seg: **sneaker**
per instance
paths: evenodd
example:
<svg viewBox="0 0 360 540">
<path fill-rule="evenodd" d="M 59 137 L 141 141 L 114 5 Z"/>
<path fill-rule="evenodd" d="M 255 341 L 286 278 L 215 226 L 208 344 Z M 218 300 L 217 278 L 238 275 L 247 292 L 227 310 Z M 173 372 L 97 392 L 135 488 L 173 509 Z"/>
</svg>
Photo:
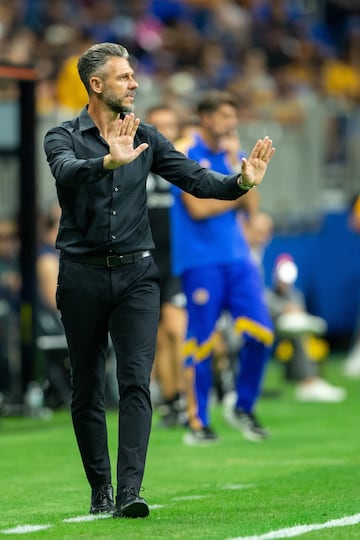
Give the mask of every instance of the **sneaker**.
<svg viewBox="0 0 360 540">
<path fill-rule="evenodd" d="M 345 358 L 344 363 L 343 371 L 345 376 L 355 378 L 360 378 L 360 344 L 356 344 L 349 353 L 347 357 Z"/>
<path fill-rule="evenodd" d="M 184 435 L 183 440 L 184 444 L 191 446 L 207 446 L 215 444 L 219 442 L 220 440 L 219 436 L 209 427 L 205 427 L 200 429 L 194 430 L 196 429 L 191 429 Z"/>
<path fill-rule="evenodd" d="M 239 409 L 230 408 L 225 411 L 225 418 L 228 424 L 242 432 L 245 439 L 256 442 L 264 440 L 270 437 L 270 432 L 261 425 L 256 417 L 253 413 L 249 413 Z"/>
<path fill-rule="evenodd" d="M 185 399 L 183 397 L 179 392 L 175 397 L 167 400 L 157 408 L 160 416 L 158 427 L 163 428 L 169 428 L 181 426 L 185 425 L 187 420 L 186 405 Z"/>
<path fill-rule="evenodd" d="M 178 424 L 178 416 L 176 411 L 171 407 L 167 405 L 164 405 L 158 408 L 160 416 L 160 418 L 158 423 L 158 427 L 164 429 L 172 428 L 177 426 Z"/>
<path fill-rule="evenodd" d="M 114 509 L 113 488 L 111 484 L 106 484 L 108 485 L 103 485 L 92 488 L 91 502 L 90 511 L 91 514 L 104 513 L 102 512 L 113 513 Z"/>
<path fill-rule="evenodd" d="M 292 313 L 285 313 L 279 316 L 276 321 L 276 329 L 280 334 L 290 336 L 295 336 L 308 334 L 313 335 L 324 335 L 327 330 L 327 324 L 325 320 L 320 317 L 315 316 L 302 312 L 294 312 Z"/>
<path fill-rule="evenodd" d="M 140 489 L 137 487 L 131 486 L 133 487 L 128 487 L 123 490 L 117 495 L 116 502 L 116 508 L 113 514 L 113 518 L 143 518 L 149 516 L 149 506 L 145 499 L 139 496 Z"/>
<path fill-rule="evenodd" d="M 346 397 L 346 390 L 340 387 L 333 386 L 324 380 L 319 378 L 312 381 L 300 384 L 295 391 L 295 397 L 298 401 L 305 402 L 342 402 Z"/>
</svg>

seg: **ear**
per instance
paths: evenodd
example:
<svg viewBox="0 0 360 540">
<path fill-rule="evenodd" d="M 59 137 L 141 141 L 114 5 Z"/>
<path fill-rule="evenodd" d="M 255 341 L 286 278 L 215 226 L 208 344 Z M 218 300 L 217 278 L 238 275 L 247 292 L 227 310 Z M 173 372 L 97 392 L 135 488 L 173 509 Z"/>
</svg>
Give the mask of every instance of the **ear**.
<svg viewBox="0 0 360 540">
<path fill-rule="evenodd" d="M 92 92 L 96 94 L 100 94 L 102 92 L 103 88 L 103 82 L 99 77 L 93 76 L 90 80 L 90 86 L 92 90 Z"/>
</svg>

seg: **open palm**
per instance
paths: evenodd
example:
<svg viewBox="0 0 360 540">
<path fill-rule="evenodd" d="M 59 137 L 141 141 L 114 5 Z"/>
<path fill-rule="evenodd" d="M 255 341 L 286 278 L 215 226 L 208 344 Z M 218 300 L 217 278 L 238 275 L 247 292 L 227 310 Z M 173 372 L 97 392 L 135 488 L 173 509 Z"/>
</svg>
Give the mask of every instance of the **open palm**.
<svg viewBox="0 0 360 540">
<path fill-rule="evenodd" d="M 148 148 L 148 143 L 141 143 L 138 147 L 134 148 L 134 138 L 139 125 L 140 121 L 133 113 L 130 113 L 113 125 L 107 136 L 107 140 L 110 150 L 111 159 L 115 167 L 130 163 L 136 159 L 142 152 Z"/>
<path fill-rule="evenodd" d="M 275 149 L 272 145 L 272 141 L 267 136 L 263 139 L 259 139 L 252 150 L 249 157 L 242 159 L 241 176 L 241 182 L 244 186 L 251 187 L 259 185 L 264 177 L 268 164 L 275 153 Z"/>
</svg>

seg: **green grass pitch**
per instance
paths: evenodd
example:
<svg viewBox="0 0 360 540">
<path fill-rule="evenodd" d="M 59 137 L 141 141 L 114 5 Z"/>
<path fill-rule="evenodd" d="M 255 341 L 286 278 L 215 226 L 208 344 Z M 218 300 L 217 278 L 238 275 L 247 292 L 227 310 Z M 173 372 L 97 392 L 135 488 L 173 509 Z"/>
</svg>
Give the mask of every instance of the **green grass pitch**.
<svg viewBox="0 0 360 540">
<path fill-rule="evenodd" d="M 342 357 L 337 355 L 326 362 L 325 371 L 330 382 L 347 387 L 348 399 L 341 404 L 315 404 L 297 403 L 294 399 L 292 386 L 283 382 L 280 366 L 272 361 L 266 376 L 264 396 L 259 400 L 258 413 L 261 420 L 272 432 L 271 440 L 261 443 L 250 443 L 225 423 L 220 405 L 214 402 L 212 409 L 213 425 L 223 439 L 217 446 L 204 448 L 183 446 L 181 429 L 163 431 L 156 427 L 157 418 L 155 413 L 142 494 L 152 507 L 149 518 L 133 520 L 107 518 L 85 521 L 89 511 L 90 493 L 81 465 L 68 411 L 57 412 L 50 420 L 0 417 L 0 538 L 16 538 L 54 540 L 90 539 L 217 540 L 252 537 L 260 539 L 287 537 L 274 535 L 277 530 L 304 525 L 322 524 L 360 513 L 360 381 L 345 379 L 341 371 Z M 355 540 L 360 538 L 360 523 L 339 527 L 335 525 L 307 532 L 301 538 L 308 540 Z M 109 441 L 115 478 L 116 438 L 116 413 L 108 412 Z M 277 398 L 270 398 L 272 389 L 281 392 Z M 40 530 L 23 528 L 46 525 L 46 529 Z"/>
</svg>

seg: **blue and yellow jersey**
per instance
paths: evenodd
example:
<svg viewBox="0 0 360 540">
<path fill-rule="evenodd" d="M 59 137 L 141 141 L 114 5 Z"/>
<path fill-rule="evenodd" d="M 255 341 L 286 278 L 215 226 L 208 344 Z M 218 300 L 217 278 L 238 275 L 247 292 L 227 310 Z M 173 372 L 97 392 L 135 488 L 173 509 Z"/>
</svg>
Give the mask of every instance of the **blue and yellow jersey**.
<svg viewBox="0 0 360 540">
<path fill-rule="evenodd" d="M 230 210 L 218 215 L 195 221 L 189 214 L 183 202 L 180 189 L 173 186 L 174 203 L 171 209 L 171 225 L 173 270 L 176 275 L 181 275 L 186 269 L 217 264 L 229 263 L 249 256 L 249 248 L 236 216 L 236 210 Z M 221 173 L 228 174 L 232 172 L 231 168 L 226 159 L 226 153 L 222 151 L 214 152 L 207 146 L 197 133 L 193 138 L 189 139 L 187 147 L 182 147 L 180 151 L 203 166 Z"/>
</svg>

